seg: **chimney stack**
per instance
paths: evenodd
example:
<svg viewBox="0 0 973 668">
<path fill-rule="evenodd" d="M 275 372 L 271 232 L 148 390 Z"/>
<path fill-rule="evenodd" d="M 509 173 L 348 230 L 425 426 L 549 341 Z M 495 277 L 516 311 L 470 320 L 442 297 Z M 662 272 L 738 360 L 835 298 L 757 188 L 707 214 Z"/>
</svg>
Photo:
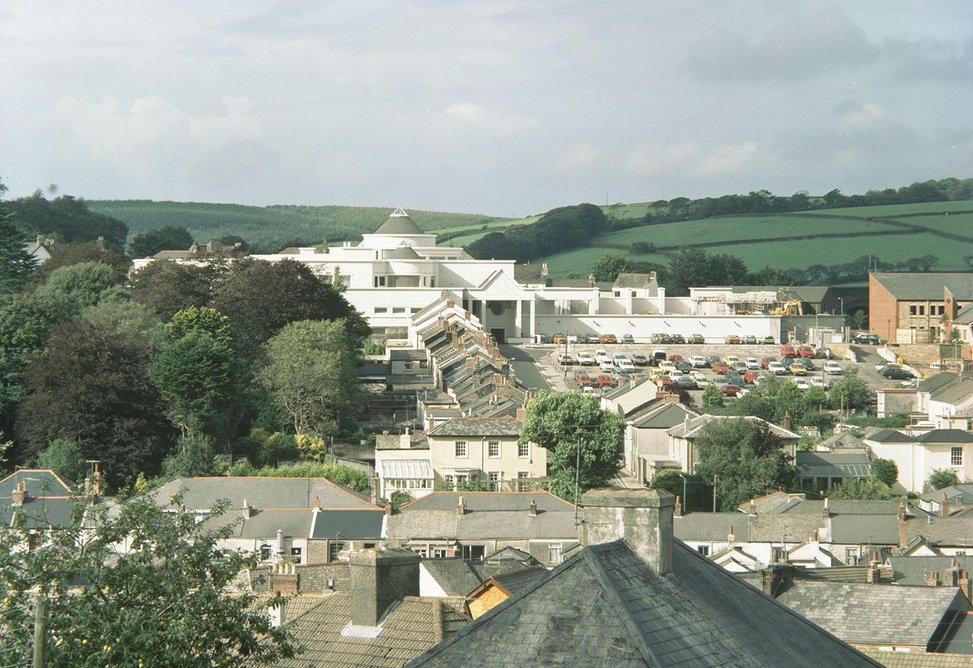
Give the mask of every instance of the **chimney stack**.
<svg viewBox="0 0 973 668">
<path fill-rule="evenodd" d="M 320 510 L 321 508 L 321 501 L 319 496 L 315 496 L 312 508 Z"/>
<path fill-rule="evenodd" d="M 789 431 L 791 426 L 791 417 L 789 411 L 785 411 L 782 421 L 781 425 L 784 429 Z"/>
<path fill-rule="evenodd" d="M 732 525 L 730 525 L 728 530 L 727 541 L 730 546 L 734 545 L 735 541 L 735 536 L 734 529 Z"/>
<path fill-rule="evenodd" d="M 824 497 L 824 504 L 822 514 L 824 519 L 828 519 L 831 517 L 829 499 L 828 497 Z"/>
<path fill-rule="evenodd" d="M 932 571 L 927 578 L 926 583 L 927 586 L 931 586 L 933 587 L 940 586 L 940 580 L 938 571 Z"/>
<path fill-rule="evenodd" d="M 253 509 L 250 505 L 247 498 L 244 498 L 242 508 L 242 519 L 250 519 L 253 514 Z"/>
<path fill-rule="evenodd" d="M 268 615 L 270 619 L 271 626 L 276 628 L 282 626 L 286 623 L 286 616 L 285 612 L 286 604 L 286 599 L 281 598 L 277 603 L 268 607 Z M 282 593 L 278 592 L 275 592 L 275 596 L 280 597 Z"/>
<path fill-rule="evenodd" d="M 748 511 L 750 515 L 756 515 L 757 513 L 757 505 L 755 499 L 751 498 L 750 502 L 749 503 L 749 511 Z"/>
<path fill-rule="evenodd" d="M 681 497 L 677 495 L 675 499 L 674 506 L 674 517 L 682 517 L 682 502 Z"/>
<path fill-rule="evenodd" d="M 23 505 L 23 504 L 27 498 L 27 486 L 26 481 L 18 481 L 15 489 L 11 493 L 11 500 L 14 505 Z"/>
<path fill-rule="evenodd" d="M 456 509 L 456 513 L 459 515 L 465 515 L 466 511 L 466 508 L 463 496 L 459 496 L 458 503 Z"/>
<path fill-rule="evenodd" d="M 537 507 L 536 500 L 532 499 L 529 505 L 529 516 L 533 517 L 537 517 Z"/>
<path fill-rule="evenodd" d="M 899 507 L 897 512 L 898 522 L 899 543 L 898 547 L 903 548 L 908 544 L 908 527 L 906 521 L 906 510 L 905 501 L 903 500 Z"/>
<path fill-rule="evenodd" d="M 587 545 L 611 542 L 621 539 L 644 561 L 660 575 L 668 573 L 672 567 L 673 539 L 673 519 L 674 495 L 664 490 L 649 488 L 635 489 L 597 489 L 588 491 L 582 498 L 581 503 L 585 510 L 585 522 L 583 530 L 583 543 Z"/>
<path fill-rule="evenodd" d="M 948 500 L 946 492 L 942 492 L 941 496 L 940 511 L 940 517 L 944 518 L 949 516 L 950 512 Z"/>
<path fill-rule="evenodd" d="M 377 626 L 391 606 L 405 597 L 419 595 L 419 569 L 420 557 L 414 552 L 405 548 L 381 549 L 368 549 L 362 550 L 351 556 L 350 563 L 351 590 L 350 594 L 351 610 L 351 621 L 353 625 L 372 627 Z"/>
</svg>

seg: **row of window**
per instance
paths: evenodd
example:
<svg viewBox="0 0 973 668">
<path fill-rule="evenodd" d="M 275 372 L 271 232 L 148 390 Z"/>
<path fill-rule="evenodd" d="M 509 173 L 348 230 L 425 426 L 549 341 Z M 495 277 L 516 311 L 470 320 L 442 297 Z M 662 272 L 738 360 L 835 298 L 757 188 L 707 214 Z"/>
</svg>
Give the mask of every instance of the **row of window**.
<svg viewBox="0 0 973 668">
<path fill-rule="evenodd" d="M 411 314 L 417 310 L 410 307 L 392 307 L 390 312 L 390 307 L 384 306 L 377 306 L 373 308 L 375 314 L 387 314 L 391 312 L 393 314 Z"/>
<path fill-rule="evenodd" d="M 909 304 L 909 316 L 923 316 L 927 315 L 927 304 Z M 928 307 L 928 315 L 933 316 L 939 316 L 945 313 L 945 306 L 941 304 L 930 304 Z"/>
<path fill-rule="evenodd" d="M 386 275 L 378 275 L 373 277 L 373 287 L 379 288 L 382 287 L 389 287 L 390 283 Z M 424 275 L 419 277 L 419 283 L 418 287 L 435 287 L 436 280 L 435 276 L 426 276 Z M 407 277 L 411 279 L 415 277 Z M 409 287 L 416 287 L 414 286 L 406 286 Z"/>
<path fill-rule="evenodd" d="M 454 454 L 456 458 L 467 458 L 469 455 L 468 441 L 456 441 L 454 444 Z M 487 456 L 491 458 L 497 458 L 501 457 L 501 447 L 502 445 L 500 441 L 487 441 Z M 530 443 L 517 443 L 518 458 L 530 458 Z"/>
<path fill-rule="evenodd" d="M 477 473 L 472 473 L 465 475 L 443 475 L 444 483 L 446 488 L 455 490 L 469 486 L 475 486 L 479 481 Z M 502 491 L 503 478 L 501 472 L 487 472 L 489 491 Z M 530 471 L 517 471 L 516 491 L 528 491 L 526 483 L 530 476 Z"/>
<path fill-rule="evenodd" d="M 388 489 L 395 490 L 429 490 L 433 489 L 433 479 L 386 479 L 385 484 Z"/>
<path fill-rule="evenodd" d="M 424 558 L 448 558 L 450 556 L 450 550 L 446 547 L 414 546 L 411 549 Z M 485 554 L 485 545 L 461 545 L 462 556 L 465 561 L 483 561 Z M 555 542 L 548 545 L 548 561 L 552 564 L 560 564 L 563 559 L 563 543 Z"/>
<path fill-rule="evenodd" d="M 953 446 L 950 450 L 950 464 L 953 466 L 963 466 L 963 446 Z"/>
</svg>

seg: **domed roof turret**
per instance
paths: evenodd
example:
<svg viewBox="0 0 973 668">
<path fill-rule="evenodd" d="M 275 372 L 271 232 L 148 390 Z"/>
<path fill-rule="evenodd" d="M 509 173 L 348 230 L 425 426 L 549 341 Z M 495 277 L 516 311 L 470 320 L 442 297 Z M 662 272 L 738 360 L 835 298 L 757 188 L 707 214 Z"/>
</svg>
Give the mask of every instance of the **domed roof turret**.
<svg viewBox="0 0 973 668">
<path fill-rule="evenodd" d="M 384 223 L 378 228 L 374 234 L 389 235 L 420 235 L 424 233 L 408 215 L 402 208 L 398 208 L 392 212 Z"/>
</svg>

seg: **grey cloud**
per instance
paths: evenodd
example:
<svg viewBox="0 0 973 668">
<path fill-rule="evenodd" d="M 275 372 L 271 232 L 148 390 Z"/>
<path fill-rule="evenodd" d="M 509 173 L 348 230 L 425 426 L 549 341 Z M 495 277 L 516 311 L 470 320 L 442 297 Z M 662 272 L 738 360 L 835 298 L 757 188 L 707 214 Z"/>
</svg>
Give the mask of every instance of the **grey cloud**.
<svg viewBox="0 0 973 668">
<path fill-rule="evenodd" d="M 899 79 L 909 81 L 946 80 L 968 81 L 973 79 L 973 39 L 969 39 L 962 43 L 958 43 L 935 39 L 911 39 L 898 38 L 882 40 L 882 49 L 888 61 L 892 64 L 894 76 Z"/>
<path fill-rule="evenodd" d="M 755 40 L 749 40 L 741 34 L 714 31 L 703 39 L 696 40 L 689 48 L 690 55 L 685 64 L 694 76 L 706 80 L 716 79 L 747 80 L 778 79 L 805 79 L 816 75 L 860 66 L 871 61 L 877 56 L 878 50 L 856 23 L 840 10 L 809 15 L 791 17 Z"/>
</svg>

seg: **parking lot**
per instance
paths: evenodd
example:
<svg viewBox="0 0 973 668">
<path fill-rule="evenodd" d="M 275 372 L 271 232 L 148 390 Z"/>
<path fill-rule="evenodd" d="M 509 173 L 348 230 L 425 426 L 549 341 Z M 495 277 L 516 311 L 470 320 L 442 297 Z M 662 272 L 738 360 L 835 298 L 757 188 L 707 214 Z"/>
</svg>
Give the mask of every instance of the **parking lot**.
<svg viewBox="0 0 973 668">
<path fill-rule="evenodd" d="M 760 364 L 760 368 L 751 370 L 757 379 L 772 375 L 764 366 L 767 360 L 781 360 L 780 346 L 765 344 L 672 344 L 662 345 L 647 343 L 604 344 L 600 343 L 569 343 L 560 345 L 536 344 L 515 347 L 524 352 L 517 356 L 522 360 L 530 359 L 536 367 L 537 375 L 543 378 L 547 388 L 521 379 L 529 387 L 552 390 L 603 393 L 633 378 L 648 377 L 656 381 L 661 371 L 654 365 L 636 366 L 630 374 L 616 369 L 602 371 L 598 365 L 581 366 L 576 363 L 579 353 L 586 353 L 593 358 L 600 351 L 612 356 L 620 353 L 630 360 L 635 353 L 640 353 L 651 361 L 654 351 L 664 351 L 667 359 L 671 360 L 676 355 L 687 361 L 693 356 L 714 357 L 724 360 L 733 356 L 744 362 L 749 358 Z M 903 387 L 909 383 L 885 379 L 873 366 L 880 358 L 874 351 L 877 346 L 853 346 L 852 350 L 858 359 L 858 363 L 835 357 L 830 360 L 841 368 L 841 373 L 828 373 L 823 368 L 828 358 L 814 358 L 810 360 L 814 368 L 807 370 L 805 375 L 796 376 L 789 372 L 776 377 L 794 382 L 803 390 L 817 385 L 827 389 L 830 383 L 840 378 L 849 367 L 858 367 L 860 377 L 873 389 L 881 387 Z M 708 367 L 695 367 L 692 372 L 697 380 L 697 389 L 686 389 L 698 404 L 702 404 L 701 395 L 707 384 L 725 384 L 728 380 L 725 373 L 717 373 Z M 594 381 L 592 390 L 583 390 L 575 380 L 575 372 L 579 369 L 585 369 Z M 598 375 L 611 375 L 611 385 L 598 386 Z M 569 354 L 574 363 L 561 364 L 559 356 Z M 745 383 L 743 391 L 753 386 Z"/>
</svg>

